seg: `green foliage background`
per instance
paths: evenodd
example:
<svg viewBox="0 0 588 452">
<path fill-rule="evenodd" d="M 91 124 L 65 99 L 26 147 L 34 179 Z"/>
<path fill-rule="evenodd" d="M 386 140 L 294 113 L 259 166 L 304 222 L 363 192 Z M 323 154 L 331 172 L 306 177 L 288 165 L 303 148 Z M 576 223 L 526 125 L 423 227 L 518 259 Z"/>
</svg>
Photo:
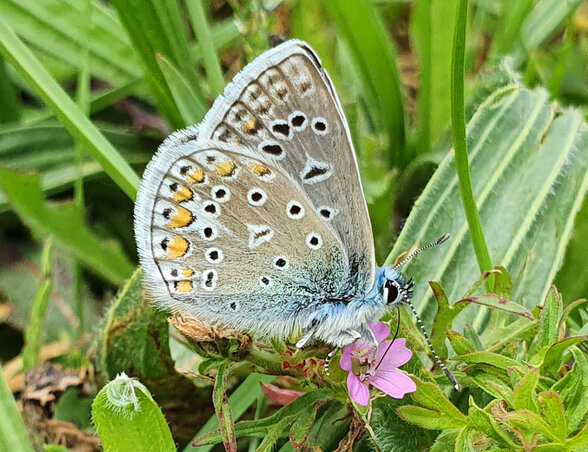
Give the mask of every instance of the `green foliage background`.
<svg viewBox="0 0 588 452">
<path fill-rule="evenodd" d="M 588 191 L 588 2 L 579 0 L 470 0 L 466 18 L 464 76 L 451 70 L 459 8 L 465 0 L 184 0 L 105 1 L 95 0 L 0 0 L 0 357 L 5 381 L 0 381 L 0 450 L 28 450 L 54 440 L 29 420 L 25 429 L 9 391 L 22 391 L 21 373 L 45 361 L 95 370 L 90 393 L 58 400 L 53 414 L 81 413 L 67 418 L 85 436 L 97 431 L 107 451 L 118 441 L 145 441 L 144 450 L 168 450 L 171 442 L 166 419 L 176 445 L 185 450 L 210 450 L 222 441 L 227 450 L 293 450 L 292 443 L 327 450 L 410 450 L 588 450 L 586 337 L 588 312 L 581 298 L 587 296 Z M 142 169 L 168 132 L 200 121 L 214 99 L 239 69 L 269 47 L 270 35 L 304 39 L 318 52 L 338 91 L 350 125 L 375 236 L 378 263 L 391 263 L 400 253 L 450 232 L 452 240 L 406 265 L 406 273 L 416 279 L 414 299 L 438 351 L 464 388 L 454 392 L 439 370 L 432 368 L 425 342 L 406 312 L 400 311 L 401 331 L 415 355 L 405 368 L 420 381 L 412 401 L 377 398 L 369 412 L 350 405 L 341 370 L 322 382 L 319 362 L 326 350 L 318 349 L 292 355 L 284 344 L 225 339 L 204 346 L 169 332 L 165 314 L 151 308 L 141 291 L 132 227 L 132 205 Z M 450 129 L 459 84 L 465 84 L 466 140 L 472 189 L 494 272 L 481 277 L 475 252 L 462 202 Z M 267 401 L 259 385 L 268 382 L 307 393 L 283 409 Z M 121 371 L 144 382 L 145 387 L 123 377 L 110 383 Z M 95 395 L 93 424 L 88 424 L 89 402 Z M 142 426 L 153 426 L 153 437 L 141 437 Z M 189 446 L 198 432 L 201 448 Z M 113 414 L 120 422 L 100 422 Z"/>
</svg>

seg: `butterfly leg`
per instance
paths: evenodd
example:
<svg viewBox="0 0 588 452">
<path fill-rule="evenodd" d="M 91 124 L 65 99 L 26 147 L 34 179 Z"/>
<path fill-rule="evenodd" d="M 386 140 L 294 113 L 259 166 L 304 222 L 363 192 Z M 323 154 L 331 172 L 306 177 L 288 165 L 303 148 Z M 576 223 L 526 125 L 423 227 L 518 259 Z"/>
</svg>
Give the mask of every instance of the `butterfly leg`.
<svg viewBox="0 0 588 452">
<path fill-rule="evenodd" d="M 311 328 L 305 333 L 304 333 L 302 337 L 298 340 L 296 344 L 296 348 L 301 349 L 305 347 L 312 338 L 315 332 L 315 328 Z"/>
<path fill-rule="evenodd" d="M 335 348 L 328 353 L 325 359 L 324 365 L 324 369 L 326 376 L 329 376 L 329 365 L 330 361 L 334 355 L 338 352 L 339 348 Z"/>
</svg>

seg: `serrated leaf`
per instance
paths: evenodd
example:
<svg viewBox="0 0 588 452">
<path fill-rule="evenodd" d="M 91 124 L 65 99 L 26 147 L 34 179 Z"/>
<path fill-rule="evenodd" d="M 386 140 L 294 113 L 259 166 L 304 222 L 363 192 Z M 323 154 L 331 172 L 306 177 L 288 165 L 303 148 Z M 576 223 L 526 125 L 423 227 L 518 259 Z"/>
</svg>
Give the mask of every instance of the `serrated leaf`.
<svg viewBox="0 0 588 452">
<path fill-rule="evenodd" d="M 562 360 L 565 350 L 574 345 L 588 340 L 588 338 L 583 336 L 581 337 L 573 337 L 562 340 L 550 346 L 546 352 L 543 360 L 541 364 L 541 371 L 545 373 L 549 373 L 553 375 L 560 369 L 563 364 Z"/>
<path fill-rule="evenodd" d="M 432 290 L 436 300 L 438 308 L 433 321 L 433 325 L 430 337 L 433 347 L 441 358 L 447 358 L 447 348 L 445 344 L 446 331 L 451 329 L 453 321 L 458 314 L 468 305 L 464 304 L 457 304 L 451 307 L 443 289 L 439 284 L 431 280 L 429 284 Z"/>
<path fill-rule="evenodd" d="M 539 373 L 538 369 L 533 369 L 524 376 L 519 383 L 515 385 L 513 392 L 513 401 L 515 410 L 527 410 L 539 414 L 539 406 L 536 393 L 536 389 L 539 378 Z"/>
<path fill-rule="evenodd" d="M 500 420 L 512 429 L 520 430 L 525 435 L 541 434 L 544 438 L 557 441 L 558 440 L 556 432 L 554 430 L 542 417 L 535 413 L 528 411 L 514 411 L 505 413 L 500 416 Z"/>
<path fill-rule="evenodd" d="M 471 377 L 474 382 L 478 387 L 497 399 L 505 401 L 510 407 L 514 406 L 512 389 L 503 382 L 495 378 L 491 375 L 481 372 Z"/>
<path fill-rule="evenodd" d="M 460 428 L 464 426 L 464 422 L 445 417 L 438 411 L 412 405 L 408 405 L 397 408 L 398 415 L 405 421 L 425 429 L 436 430 L 442 430 L 447 429 Z"/>
<path fill-rule="evenodd" d="M 580 207 L 588 187 L 588 131 L 578 110 L 562 110 L 549 103 L 547 92 L 541 89 L 529 90 L 513 82 L 497 89 L 482 102 L 468 123 L 467 134 L 473 190 L 493 261 L 508 269 L 516 285 L 511 298 L 528 309 L 545 297 L 560 263 L 572 230 L 574 216 Z M 448 153 L 417 201 L 386 262 L 390 264 L 400 253 L 416 244 L 423 244 L 450 231 L 452 236 L 439 252 L 432 251 L 426 259 L 412 259 L 402 271 L 416 278 L 438 281 L 443 287 L 449 300 L 458 299 L 478 275 L 478 268 L 473 254 L 458 187 L 453 154 Z M 424 284 L 416 284 L 412 302 L 421 309 L 425 324 L 433 319 L 436 308 Z M 480 331 L 485 323 L 485 309 L 463 311 L 454 321 L 453 328 L 458 331 L 467 321 Z"/>
<path fill-rule="evenodd" d="M 557 393 L 553 391 L 543 392 L 538 394 L 538 399 L 541 406 L 541 412 L 546 421 L 551 427 L 559 440 L 564 441 L 567 436 L 567 425 L 563 409 L 563 405 Z"/>
<path fill-rule="evenodd" d="M 213 392 L 213 402 L 219 423 L 221 437 L 224 447 L 227 452 L 237 452 L 237 447 L 232 415 L 228 401 L 225 388 L 226 380 L 230 371 L 230 363 L 224 360 L 218 367 Z"/>
<path fill-rule="evenodd" d="M 540 318 L 539 330 L 535 346 L 540 347 L 554 344 L 559 338 L 559 327 L 563 309 L 563 305 L 561 296 L 553 286 L 549 291 L 542 307 Z"/>
<path fill-rule="evenodd" d="M 568 433 L 573 432 L 580 424 L 588 412 L 588 405 L 585 401 L 588 390 L 588 364 L 585 355 L 575 346 L 570 349 L 574 359 L 574 363 L 571 370 L 560 380 L 551 387 L 551 390 L 557 392 L 565 407 L 565 414 L 568 426 Z"/>
<path fill-rule="evenodd" d="M 299 450 L 305 443 L 307 439 L 309 431 L 316 418 L 318 407 L 311 405 L 304 408 L 300 413 L 295 421 L 292 425 L 289 432 L 289 440 L 296 450 Z"/>
<path fill-rule="evenodd" d="M 125 450 L 139 450 L 147 452 L 155 452 L 176 451 L 175 444 L 165 418 L 145 386 L 123 374 L 102 388 L 96 397 L 92 405 L 93 420 L 103 448 L 105 452 L 113 452 Z"/>
<path fill-rule="evenodd" d="M 469 401 L 468 421 L 474 429 L 492 438 L 499 443 L 513 447 L 516 445 L 495 418 L 489 413 L 487 411 L 489 407 L 487 407 L 483 410 L 476 405 L 472 396 L 470 396 Z"/>
<path fill-rule="evenodd" d="M 38 236 L 51 236 L 55 242 L 69 251 L 87 267 L 114 284 L 122 284 L 133 272 L 133 266 L 116 244 L 99 241 L 84 225 L 79 210 L 71 203 L 65 203 L 54 205 L 45 202 L 39 184 L 39 177 L 35 175 L 22 175 L 4 168 L 0 168 L 0 188 L 6 195 L 14 209 L 19 215 L 23 222 Z"/>
</svg>

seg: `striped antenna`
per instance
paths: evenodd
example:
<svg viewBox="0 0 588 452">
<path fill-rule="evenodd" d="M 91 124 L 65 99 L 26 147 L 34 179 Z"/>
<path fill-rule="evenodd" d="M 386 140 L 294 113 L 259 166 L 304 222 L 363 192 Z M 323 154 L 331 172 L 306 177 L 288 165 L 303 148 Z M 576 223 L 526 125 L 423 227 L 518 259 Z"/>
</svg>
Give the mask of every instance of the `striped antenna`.
<svg viewBox="0 0 588 452">
<path fill-rule="evenodd" d="M 450 238 L 450 234 L 446 232 L 446 234 L 437 240 L 421 247 L 407 255 L 404 259 L 393 267 L 391 268 L 394 270 L 404 265 L 415 256 L 424 250 L 434 246 L 436 246 L 444 242 Z"/>
<path fill-rule="evenodd" d="M 410 308 L 412 312 L 416 318 L 420 329 L 437 363 L 451 382 L 456 390 L 461 389 L 457 381 L 453 375 L 442 362 L 433 347 L 430 341 L 429 337 L 421 320 L 411 301 L 408 297 L 403 300 Z"/>
</svg>

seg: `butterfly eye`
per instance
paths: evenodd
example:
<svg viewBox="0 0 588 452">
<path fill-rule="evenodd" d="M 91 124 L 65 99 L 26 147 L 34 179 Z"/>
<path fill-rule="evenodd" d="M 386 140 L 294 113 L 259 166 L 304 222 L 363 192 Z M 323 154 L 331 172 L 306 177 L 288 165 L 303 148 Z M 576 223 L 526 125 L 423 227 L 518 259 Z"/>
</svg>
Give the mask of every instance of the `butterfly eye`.
<svg viewBox="0 0 588 452">
<path fill-rule="evenodd" d="M 388 280 L 385 284 L 384 289 L 384 299 L 388 305 L 392 304 L 398 301 L 400 292 L 398 286 L 396 282 L 392 280 Z"/>
</svg>

